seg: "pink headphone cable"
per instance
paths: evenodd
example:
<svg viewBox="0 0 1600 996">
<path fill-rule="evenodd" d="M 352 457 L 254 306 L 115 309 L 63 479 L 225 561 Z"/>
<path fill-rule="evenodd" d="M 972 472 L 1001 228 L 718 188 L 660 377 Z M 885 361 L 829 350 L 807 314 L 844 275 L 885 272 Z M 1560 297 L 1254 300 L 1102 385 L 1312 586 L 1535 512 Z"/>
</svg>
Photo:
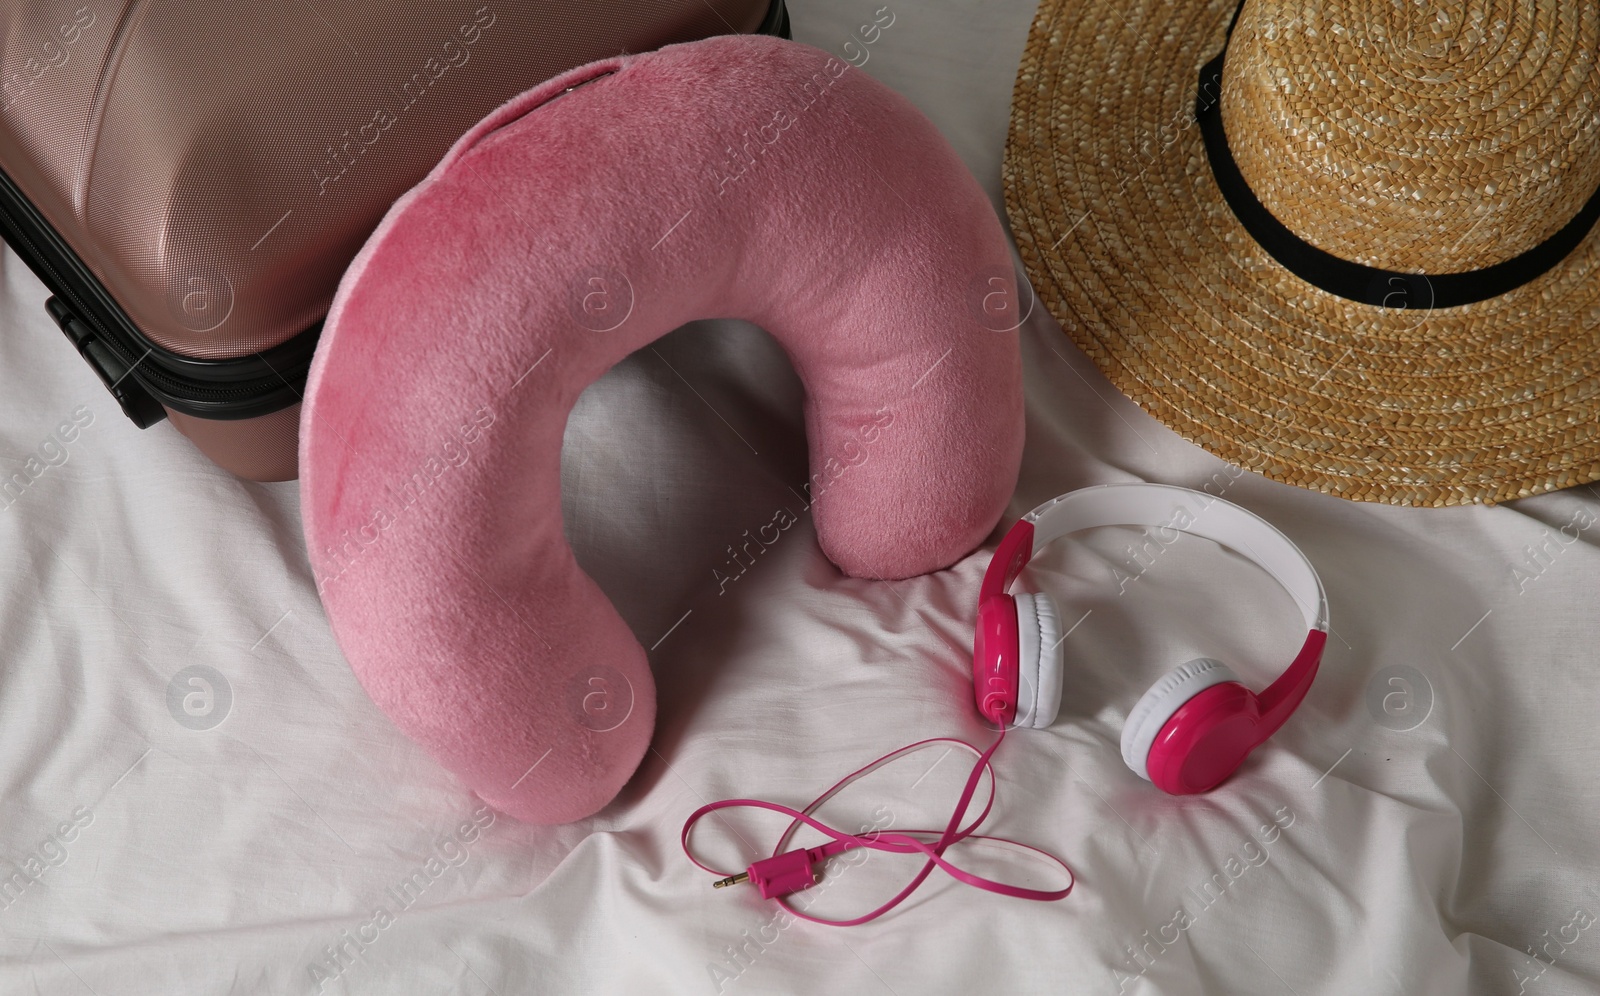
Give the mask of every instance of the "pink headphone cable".
<svg viewBox="0 0 1600 996">
<path fill-rule="evenodd" d="M 973 833 L 993 808 L 996 786 L 990 759 L 1006 735 L 1003 727 L 992 745 L 983 753 L 963 739 L 933 738 L 913 743 L 884 755 L 840 780 L 800 811 L 762 800 L 730 799 L 706 804 L 687 817 L 680 839 L 685 853 L 696 866 L 721 877 L 725 874 L 696 860 L 689 848 L 689 838 L 696 821 L 714 811 L 731 808 L 759 808 L 792 816 L 792 821 L 776 845 L 772 856 L 755 862 L 744 872 L 720 878 L 714 885 L 719 888 L 748 881 L 756 884 L 763 898 L 774 899 L 795 917 L 826 925 L 851 926 L 870 922 L 902 903 L 938 867 L 963 883 L 1002 895 L 1039 901 L 1054 901 L 1067 897 L 1076 882 L 1069 865 L 1053 854 L 1013 840 Z M 955 743 L 978 756 L 948 823 L 943 830 L 876 831 L 869 835 L 844 834 L 809 815 L 854 781 L 887 764 L 934 743 Z M 898 894 L 869 913 L 847 920 L 831 920 L 810 915 L 791 906 L 784 897 L 816 883 L 815 866 L 831 857 L 857 847 L 894 853 L 920 852 L 928 857 L 922 868 Z M 969 838 L 1013 845 L 1038 853 L 1060 865 L 1067 872 L 1069 884 L 1060 890 L 1039 890 L 1003 883 L 965 871 L 943 857 L 946 848 Z M 966 828 L 958 829 L 960 820 L 974 794 L 980 777 L 987 770 L 991 794 L 981 813 Z M 814 848 L 783 851 L 802 823 L 825 834 L 831 840 Z M 939 835 L 932 845 L 911 835 Z"/>
</svg>

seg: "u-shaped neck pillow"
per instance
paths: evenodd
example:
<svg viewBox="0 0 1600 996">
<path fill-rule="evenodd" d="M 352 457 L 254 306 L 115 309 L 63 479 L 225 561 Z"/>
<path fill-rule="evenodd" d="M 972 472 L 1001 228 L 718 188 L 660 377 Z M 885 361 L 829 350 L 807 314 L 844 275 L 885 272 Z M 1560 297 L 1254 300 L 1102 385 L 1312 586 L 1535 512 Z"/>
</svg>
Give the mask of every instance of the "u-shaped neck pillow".
<svg viewBox="0 0 1600 996">
<path fill-rule="evenodd" d="M 337 641 L 370 697 L 402 729 L 496 809 L 534 824 L 567 822 L 592 814 L 613 798 L 641 761 L 654 727 L 655 691 L 646 653 L 597 585 L 578 566 L 563 534 L 559 481 L 563 428 L 579 393 L 623 357 L 693 319 L 742 318 L 765 328 L 785 350 L 803 383 L 816 534 L 825 554 L 848 575 L 891 580 L 944 568 L 971 550 L 992 530 L 1015 485 L 1024 433 L 1015 290 L 1007 240 L 988 199 L 932 124 L 906 100 L 860 71 L 812 47 L 765 37 L 728 36 L 583 65 L 508 101 L 463 136 L 424 180 L 394 204 L 345 273 L 330 309 L 306 389 L 300 457 L 304 528 L 319 589 Z"/>
</svg>

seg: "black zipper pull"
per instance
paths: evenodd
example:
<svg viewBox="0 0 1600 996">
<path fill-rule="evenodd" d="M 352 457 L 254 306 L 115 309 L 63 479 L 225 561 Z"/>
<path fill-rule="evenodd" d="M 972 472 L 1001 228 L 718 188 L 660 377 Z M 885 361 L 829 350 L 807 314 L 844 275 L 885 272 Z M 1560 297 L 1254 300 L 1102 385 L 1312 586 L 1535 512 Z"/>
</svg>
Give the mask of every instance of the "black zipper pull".
<svg viewBox="0 0 1600 996">
<path fill-rule="evenodd" d="M 120 357 L 94 336 L 93 330 L 73 313 L 59 298 L 51 297 L 46 302 L 47 311 L 93 369 L 129 419 L 140 429 L 147 428 L 166 418 L 166 411 L 130 373 L 130 368 Z"/>
</svg>

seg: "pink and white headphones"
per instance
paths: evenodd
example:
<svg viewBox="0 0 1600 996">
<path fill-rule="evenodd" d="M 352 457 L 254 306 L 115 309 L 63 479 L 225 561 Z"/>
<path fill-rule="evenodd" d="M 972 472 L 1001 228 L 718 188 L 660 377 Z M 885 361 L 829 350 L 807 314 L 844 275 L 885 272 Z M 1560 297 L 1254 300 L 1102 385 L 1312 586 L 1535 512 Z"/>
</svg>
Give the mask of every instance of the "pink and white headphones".
<svg viewBox="0 0 1600 996">
<path fill-rule="evenodd" d="M 1206 792 L 1227 779 L 1255 748 L 1277 731 L 1303 700 L 1317 672 L 1329 628 L 1326 595 L 1313 566 L 1289 539 L 1265 520 L 1225 500 L 1185 488 L 1141 483 L 1095 486 L 1054 498 L 1021 518 L 1001 542 L 981 584 L 974 644 L 974 695 L 980 713 L 1000 727 L 1047 728 L 1059 709 L 1063 667 L 1061 616 L 1046 593 L 1007 593 L 1028 561 L 1049 543 L 1080 530 L 1113 525 L 1144 526 L 1202 536 L 1237 551 L 1271 574 L 1300 606 L 1309 632 L 1299 652 L 1283 673 L 1260 694 L 1253 693 L 1220 661 L 1203 657 L 1182 664 L 1149 689 L 1130 712 L 1121 736 L 1122 757 L 1133 771 L 1172 795 Z"/>
<path fill-rule="evenodd" d="M 1184 488 L 1147 484 L 1093 486 L 1051 500 L 1021 518 L 1000 543 L 981 584 L 974 647 L 974 694 L 979 712 L 998 726 L 998 737 L 984 752 L 958 738 L 932 738 L 902 747 L 849 774 L 801 810 L 760 800 L 728 799 L 701 806 L 685 821 L 680 843 L 692 862 L 710 873 L 726 875 L 694 859 L 688 840 L 697 820 L 721 808 L 750 807 L 782 813 L 792 819 L 771 855 L 713 883 L 719 888 L 748 881 L 796 917 L 843 927 L 873 921 L 906 899 L 936 867 L 967 884 L 999 894 L 1044 902 L 1066 898 L 1076 881 L 1069 866 L 1055 855 L 1008 839 L 975 834 L 995 802 L 990 759 L 1011 727 L 1046 728 L 1059 710 L 1063 666 L 1061 616 L 1045 593 L 1007 593 L 1028 561 L 1047 544 L 1074 532 L 1102 526 L 1135 525 L 1202 536 L 1239 552 L 1272 575 L 1299 603 L 1309 632 L 1294 661 L 1263 693 L 1251 693 L 1222 662 L 1204 657 L 1181 665 L 1146 692 L 1130 713 L 1121 738 L 1122 757 L 1133 771 L 1173 795 L 1206 792 L 1227 779 L 1251 752 L 1278 730 L 1303 700 L 1316 675 L 1328 632 L 1326 597 L 1316 571 L 1293 543 L 1265 520 L 1225 500 Z M 817 808 L 862 776 L 911 753 L 936 744 L 960 746 L 978 757 L 943 829 L 842 832 L 814 818 Z M 817 865 L 855 848 L 924 855 L 924 866 L 898 894 L 868 913 L 846 920 L 823 919 L 790 906 L 784 897 L 815 884 Z M 1056 863 L 1068 874 L 1067 886 L 1055 889 L 1026 888 L 979 876 L 948 861 L 946 850 L 968 838 L 1019 847 Z M 985 771 L 991 773 L 989 801 L 965 828 L 959 825 Z M 801 825 L 825 834 L 826 843 L 785 850 Z"/>
</svg>

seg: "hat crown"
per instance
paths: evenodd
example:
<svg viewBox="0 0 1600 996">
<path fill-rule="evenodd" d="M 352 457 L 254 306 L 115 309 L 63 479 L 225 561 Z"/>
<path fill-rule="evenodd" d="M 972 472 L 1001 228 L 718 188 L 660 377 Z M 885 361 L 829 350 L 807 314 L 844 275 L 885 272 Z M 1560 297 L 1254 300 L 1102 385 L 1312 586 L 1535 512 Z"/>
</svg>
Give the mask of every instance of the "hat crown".
<svg viewBox="0 0 1600 996">
<path fill-rule="evenodd" d="M 1302 240 L 1343 259 L 1383 269 L 1434 274 L 1474 270 L 1506 261 L 1541 243 L 1571 221 L 1600 185 L 1600 7 L 1583 0 L 1389 0 L 1311 5 L 1246 0 L 1228 45 L 1220 106 L 1228 141 L 1241 173 L 1263 206 Z"/>
</svg>

